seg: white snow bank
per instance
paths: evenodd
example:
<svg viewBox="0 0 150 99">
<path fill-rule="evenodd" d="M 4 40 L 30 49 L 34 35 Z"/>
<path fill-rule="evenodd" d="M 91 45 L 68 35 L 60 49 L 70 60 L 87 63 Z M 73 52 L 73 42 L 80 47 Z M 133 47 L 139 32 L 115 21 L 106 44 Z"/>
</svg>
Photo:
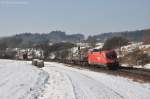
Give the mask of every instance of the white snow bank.
<svg viewBox="0 0 150 99">
<path fill-rule="evenodd" d="M 131 66 L 134 68 L 141 68 L 146 69 L 150 69 L 150 64 L 147 64 L 143 66 L 141 65 L 137 65 Z M 122 67 L 131 67 L 129 64 L 121 64 Z"/>
<path fill-rule="evenodd" d="M 5 60 L 0 60 L 0 99 L 37 99 L 37 98 L 40 94 L 44 86 L 48 79 L 48 74 L 41 70 L 29 64 L 31 64 L 31 63 L 23 61 Z"/>
<path fill-rule="evenodd" d="M 132 44 L 121 47 L 121 51 L 129 52 L 133 52 L 132 51 L 140 46 L 142 46 L 143 43 L 141 42 L 139 43 L 132 43 Z"/>
<path fill-rule="evenodd" d="M 84 72 L 84 74 L 89 76 L 90 77 L 91 77 L 96 80 L 100 82 L 109 88 L 113 90 L 119 94 L 121 96 L 122 96 L 123 99 L 148 99 L 150 96 L 150 84 L 147 83 L 143 84 L 136 82 L 135 82 L 130 79 L 122 77 L 116 76 L 118 77 L 114 76 L 113 76 L 102 73 L 98 74 L 100 73 L 91 72 L 87 71 L 82 71 L 83 74 Z"/>
<path fill-rule="evenodd" d="M 150 69 L 150 64 L 146 64 L 144 67 L 144 68 L 149 69 Z"/>
<path fill-rule="evenodd" d="M 46 63 L 46 68 L 50 68 L 51 71 L 53 71 L 52 67 L 53 68 L 59 72 L 63 73 L 63 74 L 59 76 L 66 75 L 69 77 L 70 77 L 74 90 L 75 95 L 77 98 L 78 99 L 101 99 L 97 97 L 103 97 L 102 99 L 145 99 L 149 99 L 150 95 L 150 84 L 148 83 L 141 83 L 135 82 L 130 79 L 122 77 L 110 75 L 104 73 L 100 73 L 87 70 L 83 69 L 82 70 L 69 67 L 68 67 L 63 64 L 57 63 L 51 62 L 53 63 Z M 64 98 L 54 98 L 57 99 L 66 99 Z M 116 94 L 117 96 L 117 97 L 115 96 Z M 74 98 L 69 98 L 72 99 Z M 102 91 L 103 89 L 103 93 Z M 52 91 L 52 88 L 51 89 Z M 117 98 L 118 97 L 120 98 Z"/>
<path fill-rule="evenodd" d="M 76 99 L 73 91 L 72 85 L 69 80 L 66 76 L 67 75 L 65 75 L 54 68 L 49 68 L 45 67 L 42 69 L 49 73 L 49 77 L 48 84 L 47 84 L 42 96 L 42 97 L 39 98 L 41 99 Z"/>
<path fill-rule="evenodd" d="M 43 98 L 42 96 L 41 99 L 111 99 L 109 98 L 113 97 L 113 99 L 121 99 L 121 97 L 115 93 L 115 92 L 104 86 L 104 85 L 97 81 L 92 79 L 87 76 L 80 73 L 81 72 L 76 72 L 72 70 L 65 68 L 60 67 L 65 65 L 59 64 L 49 63 L 47 64 L 46 62 L 46 67 L 44 67 L 44 70 L 48 72 L 49 72 L 50 77 L 48 82 L 49 82 L 46 89 L 43 94 Z"/>
</svg>

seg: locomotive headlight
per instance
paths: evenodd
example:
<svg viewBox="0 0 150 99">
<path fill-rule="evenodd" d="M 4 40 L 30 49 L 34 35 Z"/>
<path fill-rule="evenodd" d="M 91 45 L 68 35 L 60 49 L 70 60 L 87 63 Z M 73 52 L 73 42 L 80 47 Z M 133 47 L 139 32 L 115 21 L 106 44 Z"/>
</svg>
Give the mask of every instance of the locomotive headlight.
<svg viewBox="0 0 150 99">
<path fill-rule="evenodd" d="M 100 55 L 98 58 L 97 56 L 97 60 L 101 60 L 101 59 Z"/>
</svg>

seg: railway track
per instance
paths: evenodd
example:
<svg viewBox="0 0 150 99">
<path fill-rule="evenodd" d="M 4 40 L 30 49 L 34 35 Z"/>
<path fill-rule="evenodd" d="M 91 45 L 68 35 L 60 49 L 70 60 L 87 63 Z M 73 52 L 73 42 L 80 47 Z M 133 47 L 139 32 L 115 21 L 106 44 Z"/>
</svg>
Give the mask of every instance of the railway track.
<svg viewBox="0 0 150 99">
<path fill-rule="evenodd" d="M 127 67 L 121 67 L 117 70 L 119 71 L 131 73 L 140 75 L 149 76 L 150 78 L 150 70 L 141 68 L 137 68 Z"/>
<path fill-rule="evenodd" d="M 128 74 L 130 77 L 135 78 L 138 80 L 138 79 L 141 80 L 150 82 L 150 70 L 146 69 L 138 68 L 122 68 L 117 71 L 120 72 Z"/>
<path fill-rule="evenodd" d="M 80 69 L 87 69 L 92 71 L 105 73 L 117 76 L 121 76 L 133 79 L 133 80 L 143 82 L 150 82 L 150 70 L 146 69 L 139 68 L 125 67 L 120 66 L 119 68 L 114 70 L 110 70 L 107 68 L 103 66 L 93 66 L 87 65 L 85 66 L 77 64 L 67 64 L 68 66 L 73 67 Z"/>
</svg>

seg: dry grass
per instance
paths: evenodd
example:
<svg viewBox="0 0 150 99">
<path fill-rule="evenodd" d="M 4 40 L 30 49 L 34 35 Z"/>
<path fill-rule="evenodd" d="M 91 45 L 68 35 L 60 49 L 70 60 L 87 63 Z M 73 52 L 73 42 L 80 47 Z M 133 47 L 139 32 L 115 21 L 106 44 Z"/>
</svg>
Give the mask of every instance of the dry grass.
<svg viewBox="0 0 150 99">
<path fill-rule="evenodd" d="M 136 49 L 132 52 L 129 53 L 120 59 L 120 62 L 123 63 L 128 64 L 132 66 L 133 65 L 142 65 L 142 66 L 148 63 L 150 63 L 150 56 L 146 53 L 144 53 L 144 51 L 137 48 L 138 49 Z"/>
</svg>

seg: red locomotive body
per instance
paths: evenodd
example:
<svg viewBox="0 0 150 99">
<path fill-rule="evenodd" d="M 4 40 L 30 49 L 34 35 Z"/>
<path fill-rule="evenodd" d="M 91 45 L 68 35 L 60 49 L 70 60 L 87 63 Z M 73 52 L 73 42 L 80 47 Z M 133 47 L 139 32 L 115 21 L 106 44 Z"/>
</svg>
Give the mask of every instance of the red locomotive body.
<svg viewBox="0 0 150 99">
<path fill-rule="evenodd" d="M 100 65 L 107 66 L 112 68 L 118 66 L 119 65 L 118 62 L 117 55 L 115 51 L 114 50 L 104 51 L 92 50 L 94 51 L 89 51 L 88 54 L 88 63 L 91 65 Z"/>
</svg>

